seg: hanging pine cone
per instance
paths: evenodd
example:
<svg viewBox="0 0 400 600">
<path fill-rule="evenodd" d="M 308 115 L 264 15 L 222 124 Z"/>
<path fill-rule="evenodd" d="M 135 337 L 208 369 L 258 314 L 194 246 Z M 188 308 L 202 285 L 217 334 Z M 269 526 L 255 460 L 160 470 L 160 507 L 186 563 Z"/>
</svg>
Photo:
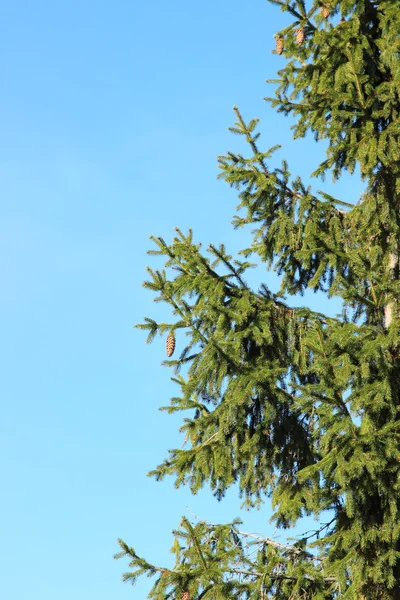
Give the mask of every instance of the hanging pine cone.
<svg viewBox="0 0 400 600">
<path fill-rule="evenodd" d="M 304 29 L 303 27 L 299 27 L 296 31 L 296 41 L 297 45 L 302 45 L 305 39 L 305 34 Z"/>
<path fill-rule="evenodd" d="M 283 51 L 284 46 L 283 41 L 283 37 L 279 36 L 276 39 L 276 53 L 279 55 L 281 55 Z"/>
<path fill-rule="evenodd" d="M 321 6 L 321 13 L 324 19 L 327 19 L 330 13 L 330 9 L 329 8 L 325 6 Z"/>
<path fill-rule="evenodd" d="M 167 337 L 166 344 L 166 353 L 168 358 L 172 356 L 174 352 L 176 344 L 175 336 L 171 333 L 169 333 Z"/>
<path fill-rule="evenodd" d="M 182 593 L 181 600 L 190 600 L 190 593 L 187 591 L 186 591 Z"/>
</svg>

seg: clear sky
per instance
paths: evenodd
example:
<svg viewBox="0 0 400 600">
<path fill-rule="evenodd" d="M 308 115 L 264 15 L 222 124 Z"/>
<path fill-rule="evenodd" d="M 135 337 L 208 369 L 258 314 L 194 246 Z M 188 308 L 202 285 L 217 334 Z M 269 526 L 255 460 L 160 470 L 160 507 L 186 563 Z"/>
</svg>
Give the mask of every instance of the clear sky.
<svg viewBox="0 0 400 600">
<path fill-rule="evenodd" d="M 283 58 L 271 54 L 274 33 L 286 23 L 278 10 L 263 0 L 143 1 L 60 0 L 1 2 L 0 27 L 0 154 L 1 400 L 0 438 L 1 452 L 1 597 L 5 600 L 115 600 L 146 597 L 147 580 L 132 588 L 119 580 L 126 563 L 112 560 L 120 536 L 151 561 L 168 564 L 171 533 L 183 513 L 221 522 L 242 514 L 234 491 L 220 504 L 206 490 L 194 498 L 185 490 L 174 491 L 172 480 L 158 483 L 145 476 L 180 440 L 176 432 L 180 420 L 157 411 L 176 392 L 167 369 L 159 367 L 164 357 L 164 341 L 158 338 L 150 347 L 133 325 L 145 316 L 169 316 L 168 310 L 152 304 L 151 294 L 142 289 L 150 233 L 172 239 L 174 226 L 193 227 L 197 241 L 224 243 L 234 252 L 249 242 L 248 232 L 234 232 L 230 223 L 237 203 L 234 191 L 217 179 L 217 155 L 239 148 L 240 141 L 226 130 L 234 121 L 232 106 L 237 103 L 245 118 L 260 117 L 263 146 L 284 145 L 276 159 L 288 158 L 293 174 L 309 175 L 322 157 L 324 149 L 311 139 L 291 142 L 290 120 L 276 114 L 262 99 L 273 92 L 265 83 L 283 63 Z M 312 184 L 348 201 L 357 199 L 361 184 L 347 177 L 335 185 L 316 181 Z M 244 514 L 247 528 L 272 536 L 268 505 L 256 514 Z M 333 311 L 319 299 L 308 295 L 299 302 Z M 274 286 L 275 278 L 260 271 L 257 277 Z"/>
</svg>

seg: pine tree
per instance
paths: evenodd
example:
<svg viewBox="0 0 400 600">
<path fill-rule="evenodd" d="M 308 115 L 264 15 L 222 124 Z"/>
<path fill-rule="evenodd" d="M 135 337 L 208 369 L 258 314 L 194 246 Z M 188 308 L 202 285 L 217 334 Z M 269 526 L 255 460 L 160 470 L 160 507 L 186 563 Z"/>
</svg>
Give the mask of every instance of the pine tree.
<svg viewBox="0 0 400 600">
<path fill-rule="evenodd" d="M 185 517 L 175 535 L 176 568 L 168 569 L 150 564 L 122 541 L 120 555 L 130 558 L 131 571 L 123 577 L 133 582 L 141 573 L 158 577 L 149 598 L 232 598 L 288 600 L 292 598 L 386 600 L 400 598 L 400 320 L 397 300 L 399 296 L 400 106 L 400 3 L 392 0 L 313 0 L 269 0 L 291 16 L 291 23 L 276 35 L 282 40 L 282 69 L 277 73 L 275 96 L 267 99 L 278 111 L 295 117 L 294 138 L 303 137 L 309 132 L 329 142 L 325 158 L 312 175 L 322 177 L 330 171 L 335 179 L 358 166 L 366 187 L 360 199 L 339 200 L 323 192 L 314 193 L 297 177 L 293 178 L 285 161 L 280 169 L 270 169 L 269 160 L 277 146 L 265 151 L 259 147 L 258 119 L 246 122 L 236 107 L 237 123 L 230 129 L 248 142 L 250 156 L 232 153 L 218 158 L 222 177 L 238 190 L 240 201 L 234 226 L 252 226 L 252 243 L 234 260 L 222 245 L 203 251 L 191 233 L 178 232 L 170 245 L 160 237 L 152 238 L 157 248 L 149 252 L 165 257 L 165 270 L 148 269 L 149 279 L 144 285 L 173 308 L 174 322 L 160 324 L 148 318 L 140 327 L 149 331 L 148 342 L 156 335 L 184 328 L 189 340 L 178 359 L 166 361 L 176 372 L 174 379 L 181 391 L 168 408 L 169 412 L 190 411 L 182 427 L 189 446 L 174 451 L 152 474 L 159 480 L 168 475 L 194 492 L 208 484 L 219 499 L 231 485 L 237 485 L 248 507 L 271 497 L 275 522 L 282 528 L 292 527 L 303 515 L 333 515 L 316 533 L 289 546 L 242 532 L 238 521 L 229 524 L 191 523 Z M 304 308 L 290 308 L 290 295 L 301 294 L 308 288 L 343 300 L 343 312 L 335 318 Z M 256 291 L 245 282 L 252 254 L 281 275 L 281 291 L 275 295 L 264 284 Z M 300 44 L 296 33 L 300 30 L 305 34 Z"/>
</svg>

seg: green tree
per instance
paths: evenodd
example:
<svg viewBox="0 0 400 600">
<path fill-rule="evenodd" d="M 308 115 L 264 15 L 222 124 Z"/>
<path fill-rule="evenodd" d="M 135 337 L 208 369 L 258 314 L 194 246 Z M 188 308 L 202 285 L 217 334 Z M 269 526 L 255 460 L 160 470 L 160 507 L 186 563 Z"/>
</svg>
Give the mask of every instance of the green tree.
<svg viewBox="0 0 400 600">
<path fill-rule="evenodd" d="M 129 557 L 131 570 L 123 577 L 133 582 L 141 573 L 157 577 L 149 597 L 158 600 L 170 598 L 237 598 L 400 599 L 400 369 L 399 271 L 400 131 L 400 2 L 392 0 L 313 0 L 269 0 L 291 16 L 291 24 L 277 34 L 276 52 L 286 61 L 276 80 L 275 97 L 267 99 L 278 111 L 295 116 L 294 137 L 302 137 L 313 131 L 316 140 L 328 140 L 326 157 L 313 174 L 322 178 L 329 171 L 336 178 L 358 166 L 366 186 L 362 196 L 349 205 L 323 192 L 314 193 L 298 178 L 292 179 L 286 162 L 274 171 L 268 162 L 275 149 L 261 150 L 256 118 L 247 123 L 237 108 L 233 132 L 246 138 L 250 156 L 232 153 L 219 158 L 221 177 L 238 190 L 240 200 L 234 226 L 252 226 L 252 246 L 243 250 L 241 260 L 232 259 L 223 245 L 202 251 L 201 246 L 179 230 L 169 245 L 161 237 L 153 238 L 157 248 L 149 253 L 165 257 L 165 270 L 150 270 L 146 286 L 172 307 L 174 322 L 158 323 L 148 318 L 140 327 L 149 331 L 148 340 L 184 328 L 189 342 L 179 357 L 166 362 L 175 369 L 180 395 L 172 399 L 168 410 L 189 412 L 182 425 L 188 446 L 174 451 L 152 474 L 158 479 L 173 474 L 177 485 L 188 485 L 193 492 L 208 484 L 219 499 L 231 485 L 237 485 L 246 504 L 251 507 L 270 497 L 277 526 L 291 528 L 303 515 L 332 515 L 314 536 L 289 546 L 241 532 L 239 521 L 219 526 L 203 522 L 192 524 L 185 517 L 175 535 L 176 565 L 172 570 L 151 565 L 120 540 L 121 556 Z M 335 319 L 305 308 L 291 308 L 287 299 L 309 288 L 343 300 L 343 311 Z M 256 291 L 245 282 L 252 254 L 281 275 L 281 291 L 274 295 L 264 284 Z"/>
</svg>

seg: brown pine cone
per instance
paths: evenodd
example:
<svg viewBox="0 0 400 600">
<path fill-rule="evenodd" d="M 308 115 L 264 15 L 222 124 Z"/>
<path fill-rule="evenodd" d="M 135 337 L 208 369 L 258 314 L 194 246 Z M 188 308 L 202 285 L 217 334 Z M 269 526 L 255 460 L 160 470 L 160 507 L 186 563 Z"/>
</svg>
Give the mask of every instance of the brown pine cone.
<svg viewBox="0 0 400 600">
<path fill-rule="evenodd" d="M 304 28 L 300 27 L 296 30 L 296 41 L 297 45 L 302 45 L 305 39 L 305 33 Z"/>
<path fill-rule="evenodd" d="M 181 600 L 190 600 L 190 593 L 187 591 L 186 591 L 182 593 Z"/>
<path fill-rule="evenodd" d="M 171 333 L 169 333 L 167 337 L 166 344 L 166 354 L 168 358 L 172 356 L 174 352 L 176 344 L 175 336 Z"/>
<path fill-rule="evenodd" d="M 327 19 L 330 13 L 330 9 L 328 7 L 324 6 L 322 6 L 321 9 L 321 13 L 323 17 L 323 18 Z"/>
<path fill-rule="evenodd" d="M 327 19 L 331 13 L 330 9 L 326 6 L 321 6 L 321 15 L 325 18 L 323 19 Z"/>
<path fill-rule="evenodd" d="M 279 55 L 281 55 L 283 51 L 284 46 L 283 42 L 283 38 L 280 36 L 279 35 L 276 39 L 276 53 Z"/>
</svg>

